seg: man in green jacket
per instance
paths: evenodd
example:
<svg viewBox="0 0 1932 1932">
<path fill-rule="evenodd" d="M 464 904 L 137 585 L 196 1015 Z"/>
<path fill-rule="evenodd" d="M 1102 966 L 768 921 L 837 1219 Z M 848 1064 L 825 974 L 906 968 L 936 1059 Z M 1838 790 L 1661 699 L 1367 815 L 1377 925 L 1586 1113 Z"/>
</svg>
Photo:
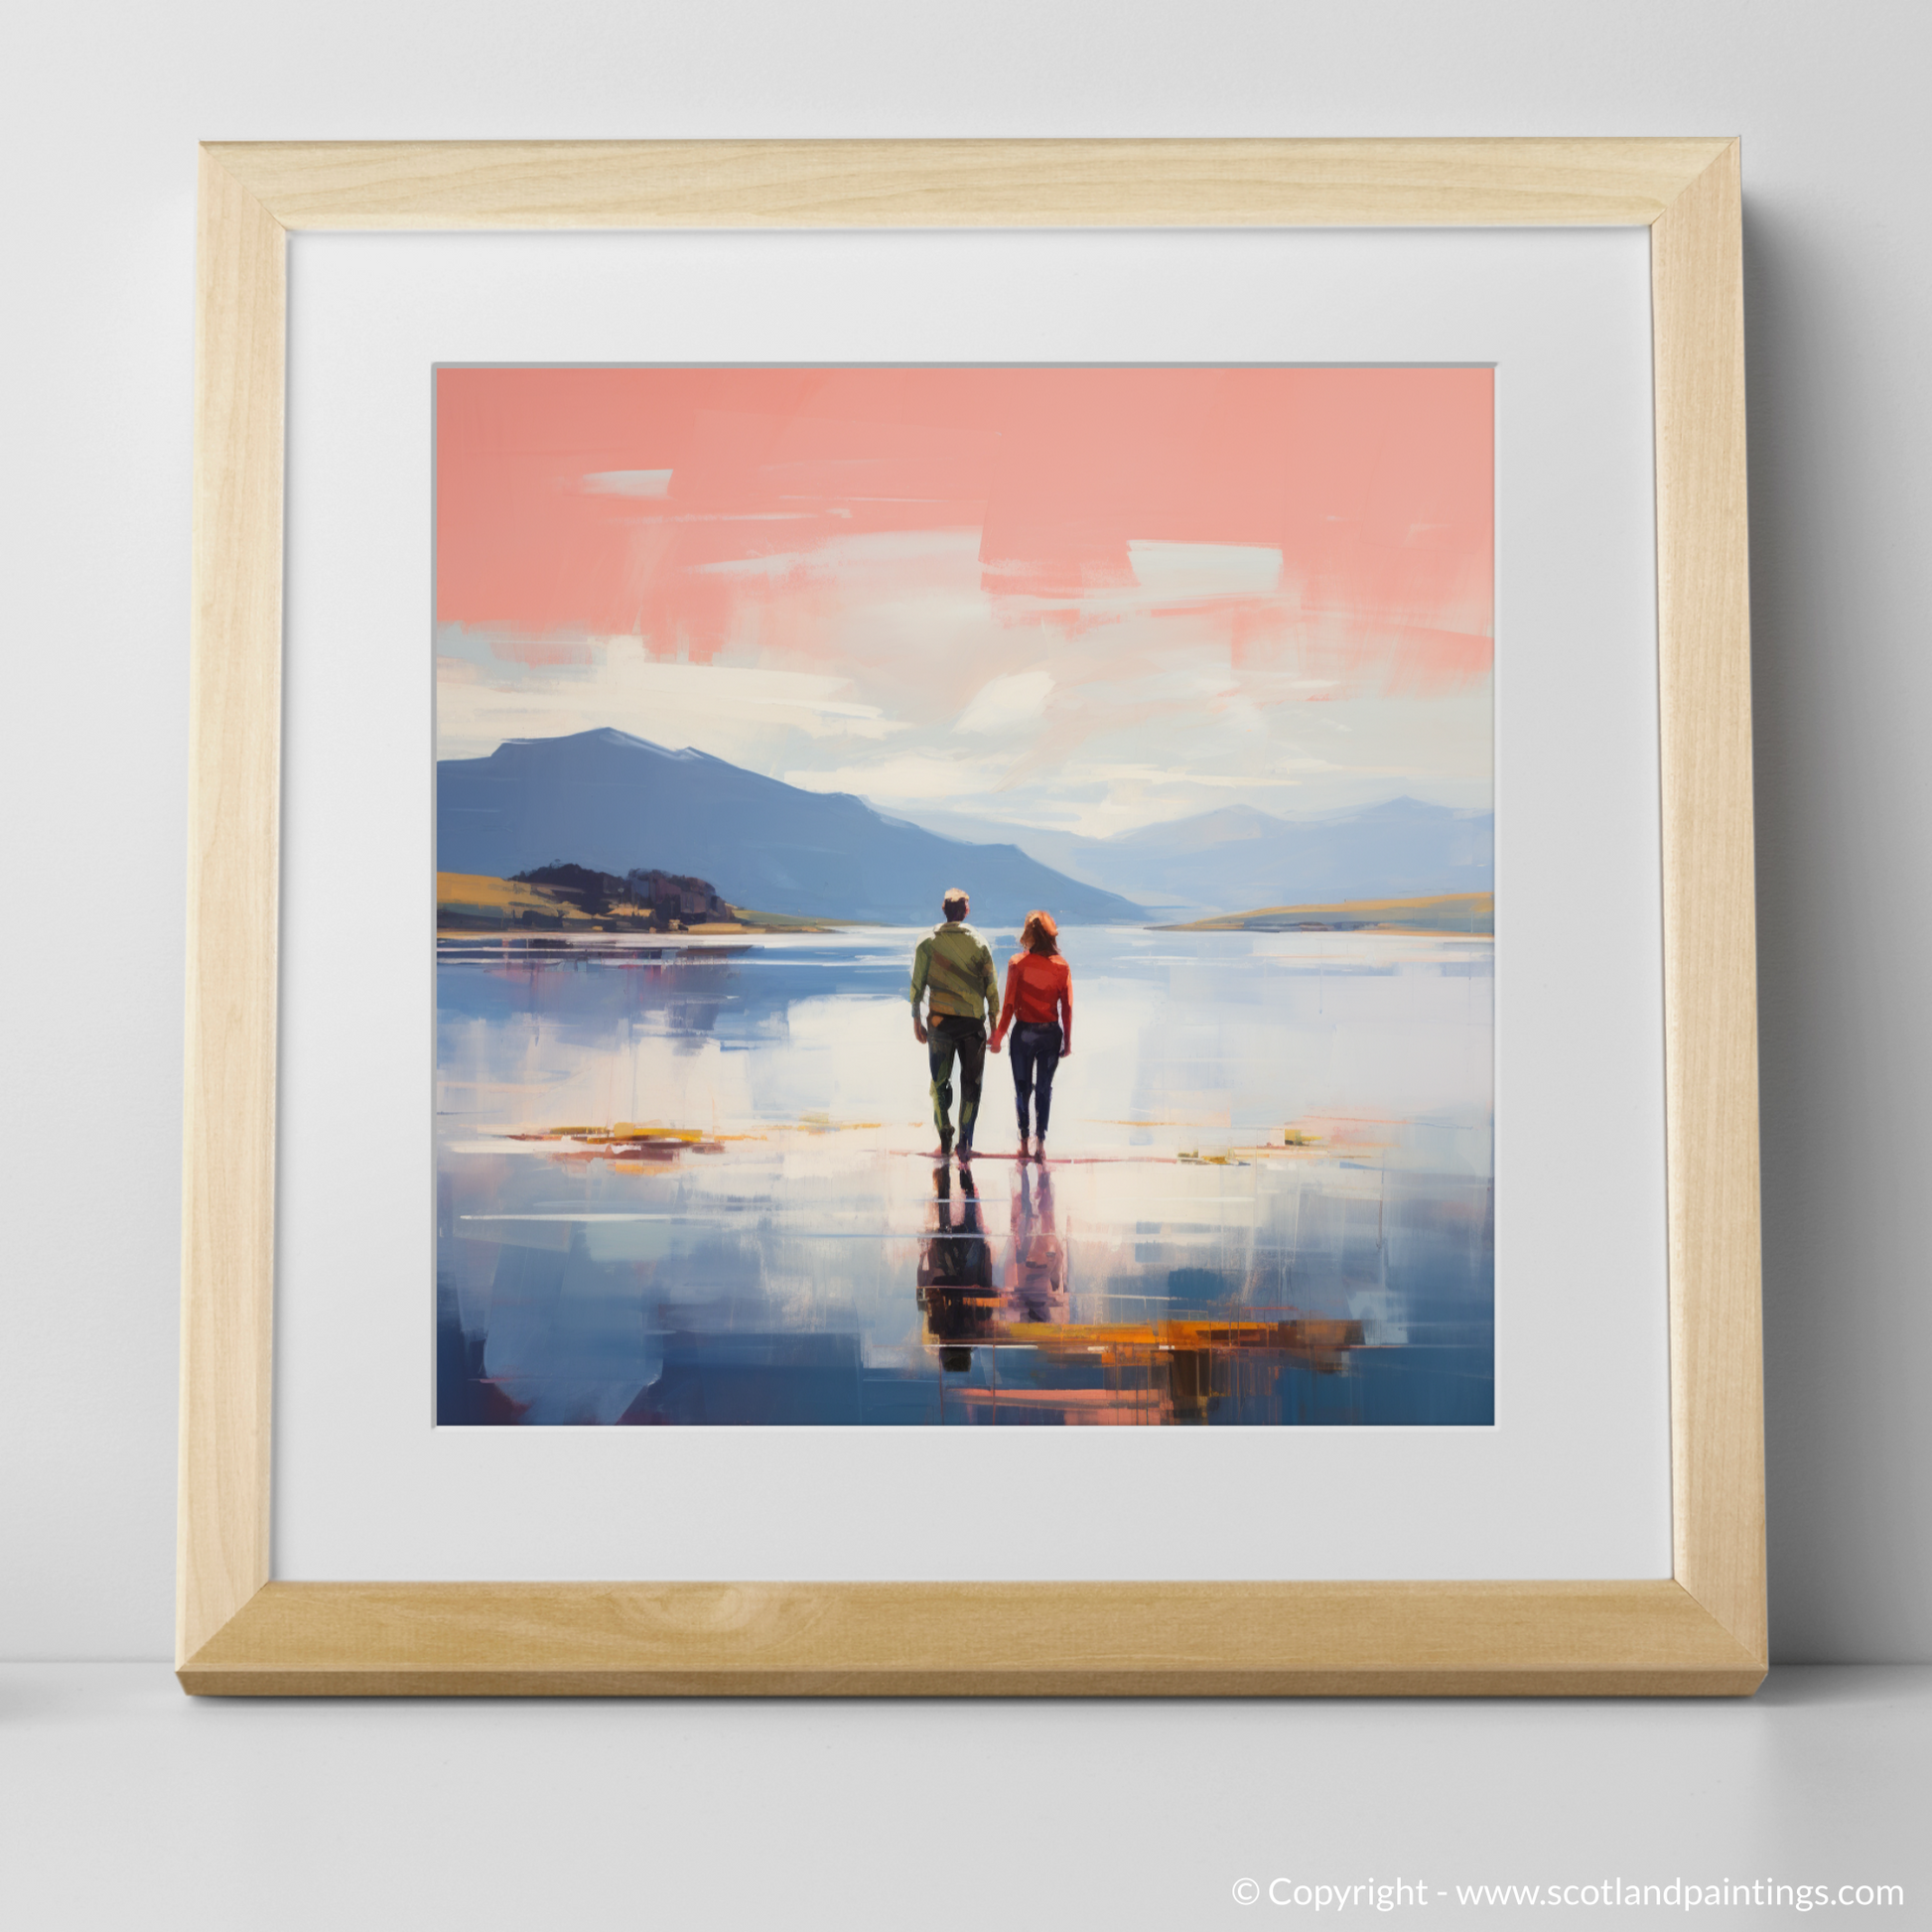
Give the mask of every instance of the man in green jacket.
<svg viewBox="0 0 1932 1932">
<path fill-rule="evenodd" d="M 988 1025 L 997 1023 L 1000 1001 L 992 955 L 982 937 L 964 922 L 970 907 L 967 894 L 954 888 L 945 894 L 942 904 L 945 920 L 917 945 L 910 987 L 913 1037 L 927 1046 L 934 1117 L 939 1136 L 938 1158 L 949 1159 L 955 1142 L 951 1117 L 953 1062 L 957 1056 L 960 1072 L 959 1157 L 969 1161 L 982 1086 Z M 929 1011 L 922 1022 L 920 1008 L 923 996 Z"/>
</svg>

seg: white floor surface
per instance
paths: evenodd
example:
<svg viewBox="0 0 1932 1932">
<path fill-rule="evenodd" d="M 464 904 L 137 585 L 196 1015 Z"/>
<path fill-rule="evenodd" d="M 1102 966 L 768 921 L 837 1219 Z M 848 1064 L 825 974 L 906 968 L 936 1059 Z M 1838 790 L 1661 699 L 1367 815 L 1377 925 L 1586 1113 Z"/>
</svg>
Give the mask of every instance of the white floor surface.
<svg viewBox="0 0 1932 1932">
<path fill-rule="evenodd" d="M 664 1927 L 1242 1926 L 1358 1920 L 1531 1927 L 1582 1922 L 1751 1925 L 1807 1919 L 1798 1902 L 1593 1907 L 1580 1888 L 1565 1902 L 1458 1902 L 1458 1885 L 1902 1887 L 1903 1903 L 1828 1903 L 1830 1924 L 1932 1925 L 1932 1667 L 1785 1667 L 1749 1702 L 944 1703 L 341 1702 L 188 1700 L 157 1664 L 0 1665 L 0 1924 L 13 1928 L 515 1928 L 587 1924 Z M 1317 1911 L 1308 1887 L 1394 1886 L 1410 1891 L 1361 1891 Z"/>
</svg>

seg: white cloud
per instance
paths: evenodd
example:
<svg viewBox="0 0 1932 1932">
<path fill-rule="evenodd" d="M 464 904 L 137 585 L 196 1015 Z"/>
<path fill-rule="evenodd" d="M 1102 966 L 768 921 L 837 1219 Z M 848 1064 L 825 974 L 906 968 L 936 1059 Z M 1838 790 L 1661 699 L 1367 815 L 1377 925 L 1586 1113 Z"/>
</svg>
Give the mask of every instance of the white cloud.
<svg viewBox="0 0 1932 1932">
<path fill-rule="evenodd" d="M 1334 769 L 1323 759 L 1272 758 L 1271 761 L 1277 771 L 1257 774 L 1228 770 L 1205 771 L 1148 764 L 1116 763 L 1069 764 L 1062 774 L 1069 783 L 1117 786 L 1195 786 L 1230 789 L 1294 787 L 1304 783 L 1300 777 L 1285 775 L 1284 767 L 1302 771 Z"/>
<path fill-rule="evenodd" d="M 1132 571 L 1142 589 L 1158 597 L 1191 598 L 1220 595 L 1252 596 L 1276 592 L 1280 582 L 1283 560 L 1280 548 L 1265 546 L 1135 541 L 1128 543 Z"/>
<path fill-rule="evenodd" d="M 586 493 L 615 495 L 639 498 L 660 498 L 667 495 L 673 473 L 669 470 L 638 470 L 586 474 L 582 481 Z"/>
<path fill-rule="evenodd" d="M 851 680 L 833 675 L 783 671 L 757 666 L 708 666 L 650 660 L 634 640 L 595 644 L 592 665 L 567 667 L 572 675 L 560 678 L 552 667 L 469 661 L 464 671 L 438 677 L 438 756 L 483 756 L 508 737 L 562 735 L 611 726 L 676 750 L 688 745 L 756 767 L 777 732 L 817 739 L 880 739 L 906 728 L 888 719 L 880 707 L 854 701 Z"/>
<path fill-rule="evenodd" d="M 1008 735 L 1041 719 L 1054 686 L 1054 678 L 1043 668 L 995 678 L 980 689 L 956 723 L 955 731 L 971 734 Z"/>
<path fill-rule="evenodd" d="M 875 762 L 819 770 L 795 769 L 782 773 L 785 782 L 814 792 L 852 792 L 884 805 L 910 805 L 923 801 L 945 801 L 961 808 L 973 806 L 980 797 L 997 789 L 1005 773 L 1005 764 L 997 759 L 913 754 L 883 759 Z"/>
</svg>

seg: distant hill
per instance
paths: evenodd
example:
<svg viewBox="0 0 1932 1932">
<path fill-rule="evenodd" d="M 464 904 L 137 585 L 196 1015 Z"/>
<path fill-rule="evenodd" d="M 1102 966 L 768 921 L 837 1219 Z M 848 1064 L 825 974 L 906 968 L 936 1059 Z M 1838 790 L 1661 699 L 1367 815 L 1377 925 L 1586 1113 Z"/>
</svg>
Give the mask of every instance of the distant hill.
<svg viewBox="0 0 1932 1932">
<path fill-rule="evenodd" d="M 703 878 L 732 904 L 808 918 L 910 924 L 936 923 L 942 891 L 957 885 L 971 894 L 974 922 L 1012 924 L 1035 906 L 1073 923 L 1143 923 L 1145 909 L 1127 897 L 1069 879 L 1006 843 L 979 844 L 949 839 L 880 813 L 854 795 L 808 792 L 692 750 L 672 751 L 608 728 L 556 738 L 507 741 L 486 758 L 438 761 L 438 871 L 500 878 L 564 863 L 621 876 L 642 867 Z"/>
<path fill-rule="evenodd" d="M 495 930 L 523 927 L 539 929 L 594 928 L 594 920 L 572 897 L 554 890 L 513 880 L 439 872 L 437 879 L 438 929 L 445 931 Z"/>
<path fill-rule="evenodd" d="M 440 872 L 437 876 L 437 926 L 439 933 L 563 931 L 581 936 L 601 932 L 658 932 L 733 933 L 822 928 L 806 920 L 746 911 L 721 902 L 715 896 L 679 893 L 676 902 L 650 890 L 648 875 L 641 893 L 628 881 L 568 866 L 538 870 L 547 873 L 579 874 L 594 885 L 548 879 L 510 879 Z"/>
<path fill-rule="evenodd" d="M 1034 857 L 1083 882 L 1129 897 L 1148 908 L 1217 912 L 1267 905 L 1479 892 L 1493 889 L 1493 815 L 1401 798 L 1358 809 L 1286 819 L 1241 804 L 1101 839 L 1034 828 L 1004 828 L 1005 834 Z M 957 835 L 989 837 L 995 828 L 961 813 L 934 814 L 934 824 Z"/>
<path fill-rule="evenodd" d="M 1494 929 L 1494 901 L 1492 893 L 1401 898 L 1356 899 L 1327 903 L 1269 906 L 1159 928 L 1165 930 L 1211 931 L 1379 930 L 1417 932 L 1458 932 L 1492 937 Z"/>
</svg>

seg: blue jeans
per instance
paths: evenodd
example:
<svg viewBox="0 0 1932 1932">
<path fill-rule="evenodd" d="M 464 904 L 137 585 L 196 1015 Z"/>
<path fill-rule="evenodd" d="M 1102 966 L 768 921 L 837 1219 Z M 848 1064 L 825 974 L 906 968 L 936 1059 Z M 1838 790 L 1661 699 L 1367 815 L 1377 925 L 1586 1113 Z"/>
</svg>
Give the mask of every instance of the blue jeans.
<svg viewBox="0 0 1932 1932">
<path fill-rule="evenodd" d="M 1029 1101 L 1033 1099 L 1036 1128 L 1033 1130 L 1042 1137 L 1047 1133 L 1053 1077 L 1062 1051 L 1063 1035 L 1058 1023 L 1017 1023 L 1011 1031 L 1010 1045 L 1019 1133 L 1023 1146 L 1029 1136 Z"/>
</svg>

